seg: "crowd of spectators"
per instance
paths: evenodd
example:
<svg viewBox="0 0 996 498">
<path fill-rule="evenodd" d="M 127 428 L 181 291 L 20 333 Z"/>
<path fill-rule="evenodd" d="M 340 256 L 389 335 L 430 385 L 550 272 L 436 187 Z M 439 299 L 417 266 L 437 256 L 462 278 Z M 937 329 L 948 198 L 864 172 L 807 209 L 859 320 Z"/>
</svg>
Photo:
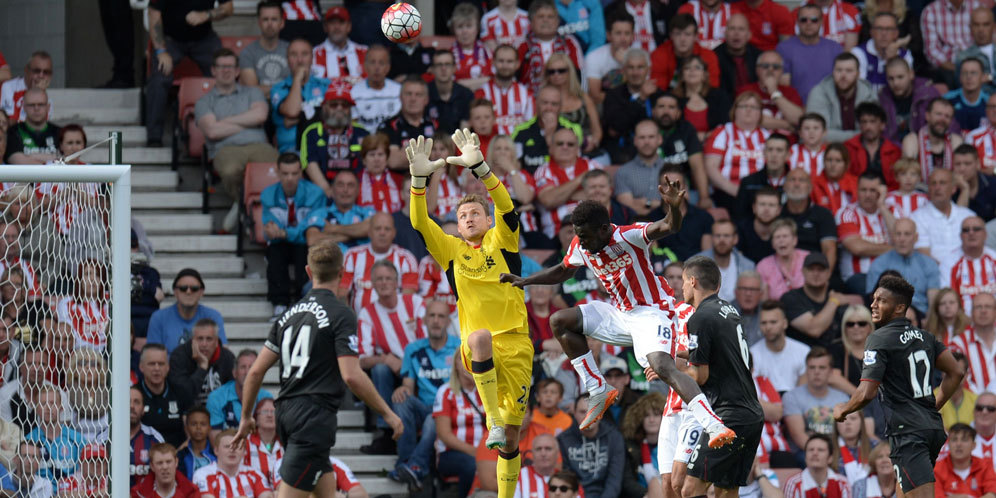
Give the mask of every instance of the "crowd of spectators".
<svg viewBox="0 0 996 498">
<path fill-rule="evenodd" d="M 839 424 L 831 418 L 832 407 L 853 393 L 860 379 L 865 341 L 874 328 L 866 303 L 882 275 L 900 274 L 917 288 L 909 318 L 953 349 L 970 374 L 942 413 L 951 438 L 935 468 L 941 494 L 985 495 L 996 490 L 996 175 L 996 67 L 994 7 L 989 0 L 865 0 L 815 0 L 791 11 L 773 0 L 614 0 L 458 2 L 451 12 L 452 48 L 382 43 L 366 29 L 379 23 L 379 8 L 322 6 L 315 0 L 261 1 L 256 11 L 260 37 L 237 53 L 223 47 L 211 24 L 233 14 L 232 2 L 151 2 L 149 6 L 150 72 L 144 93 L 148 147 L 161 146 L 173 67 L 188 56 L 215 85 L 196 105 L 195 120 L 225 193 L 236 200 L 222 226 L 231 232 L 238 219 L 246 163 L 273 163 L 278 180 L 261 194 L 268 298 L 277 317 L 308 290 L 303 258 L 309 245 L 331 238 L 346 254 L 339 295 L 357 311 L 360 363 L 406 425 L 405 436 L 395 443 L 382 419 L 367 417 L 374 439 L 361 451 L 398 457 L 390 477 L 419 491 L 430 476 L 455 485 L 460 495 L 496 490 L 495 453 L 484 448 L 484 410 L 458 354 L 459 326 L 447 271 L 432 259 L 409 222 L 406 141 L 420 135 L 435 138 L 432 160 L 457 153 L 449 133 L 463 126 L 477 132 L 489 163 L 511 193 L 522 224 L 523 274 L 559 262 L 574 233 L 570 212 L 581 199 L 601 202 L 619 226 L 663 217 L 657 186 L 667 179 L 688 190 L 681 230 L 650 247 L 655 271 L 680 295 L 681 261 L 700 253 L 716 260 L 723 276 L 720 294 L 740 311 L 767 425 L 746 497 L 893 497 L 896 489 L 881 406 L 876 402 Z M 30 489 L 33 497 L 101 489 L 107 459 L 106 256 L 75 243 L 99 224 L 100 187 L 81 186 L 75 197 L 52 187 L 4 184 L 0 242 L 2 298 L 0 416 L 0 488 Z M 261 391 L 255 409 L 258 430 L 244 451 L 227 447 L 241 413 L 240 394 L 254 351 L 228 349 L 223 315 L 200 303 L 206 284 L 196 268 L 183 269 L 171 283 L 175 304 L 161 309 L 164 292 L 141 227 L 136 225 L 132 244 L 133 380 L 130 409 L 133 495 L 213 493 L 226 485 L 248 496 L 268 496 L 279 481 L 280 442 L 276 438 L 272 393 Z M 588 340 L 606 380 L 624 394 L 604 420 L 581 432 L 576 422 L 588 409 L 584 390 L 551 331 L 549 317 L 558 309 L 609 297 L 583 268 L 563 285 L 528 288 L 529 329 L 536 348 L 531 408 L 522 428 L 519 497 L 664 497 L 654 455 L 666 386 L 646 379 L 629 349 Z M 43 164 L 86 147 L 81 126 L 51 124 L 52 57 L 39 50 L 16 77 L 0 55 L 0 157 L 9 164 Z M 485 190 L 469 173 L 451 166 L 432 175 L 426 203 L 445 231 L 456 235 L 455 208 L 463 196 Z M 344 463 L 333 458 L 339 490 L 353 498 L 367 494 Z M 41 247 L 57 247 L 73 257 L 61 262 Z"/>
</svg>

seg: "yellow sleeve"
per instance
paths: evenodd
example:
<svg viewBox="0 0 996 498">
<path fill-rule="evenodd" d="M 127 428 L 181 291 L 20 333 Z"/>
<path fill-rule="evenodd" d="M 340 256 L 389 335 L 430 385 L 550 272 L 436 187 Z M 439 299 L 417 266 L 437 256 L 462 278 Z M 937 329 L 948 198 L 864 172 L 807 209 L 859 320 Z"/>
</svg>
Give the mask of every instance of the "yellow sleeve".
<svg viewBox="0 0 996 498">
<path fill-rule="evenodd" d="M 519 248 L 519 220 L 518 215 L 514 210 L 514 205 L 508 191 L 502 183 L 494 174 L 489 174 L 483 181 L 495 206 L 495 233 L 496 241 L 505 249 L 517 252 Z"/>
<path fill-rule="evenodd" d="M 442 268 L 446 269 L 453 256 L 453 244 L 459 242 L 457 239 L 445 233 L 428 215 L 425 193 L 426 189 L 417 189 L 413 187 L 410 191 L 410 220 L 414 229 L 419 232 L 425 242 L 428 251 Z"/>
</svg>

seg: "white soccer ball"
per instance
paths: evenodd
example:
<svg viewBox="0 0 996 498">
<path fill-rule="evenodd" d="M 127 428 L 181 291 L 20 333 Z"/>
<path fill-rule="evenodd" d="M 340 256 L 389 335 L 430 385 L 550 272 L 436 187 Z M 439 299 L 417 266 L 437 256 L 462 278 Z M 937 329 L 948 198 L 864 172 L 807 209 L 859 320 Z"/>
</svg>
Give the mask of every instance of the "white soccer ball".
<svg viewBox="0 0 996 498">
<path fill-rule="evenodd" d="M 383 34 L 391 41 L 397 43 L 401 43 L 409 41 L 417 37 L 421 32 L 422 26 L 420 13 L 413 5 L 404 2 L 400 2 L 392 5 L 386 9 L 382 16 L 381 25 Z"/>
</svg>

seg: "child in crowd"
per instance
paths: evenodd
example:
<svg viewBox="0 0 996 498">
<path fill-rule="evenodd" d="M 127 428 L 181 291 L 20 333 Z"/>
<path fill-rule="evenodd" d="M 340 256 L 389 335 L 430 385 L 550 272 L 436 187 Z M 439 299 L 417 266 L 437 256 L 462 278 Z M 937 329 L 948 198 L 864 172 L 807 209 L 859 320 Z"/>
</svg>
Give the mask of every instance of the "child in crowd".
<svg viewBox="0 0 996 498">
<path fill-rule="evenodd" d="M 920 166 L 915 160 L 904 158 L 899 160 L 892 166 L 896 179 L 899 184 L 899 189 L 889 192 L 885 202 L 896 219 L 909 217 L 914 211 L 928 202 L 926 194 L 915 190 L 921 179 Z"/>
<path fill-rule="evenodd" d="M 186 415 L 185 428 L 189 439 L 181 446 L 177 453 L 179 461 L 179 471 L 186 477 L 192 480 L 196 470 L 215 462 L 217 458 L 209 440 L 210 430 L 210 414 L 204 406 L 197 406 L 189 410 Z"/>
<path fill-rule="evenodd" d="M 533 409 L 532 422 L 548 428 L 554 435 L 558 435 L 572 425 L 572 417 L 558 407 L 563 397 L 564 387 L 557 379 L 547 378 L 538 382 L 535 387 L 536 393 L 537 406 Z"/>
<path fill-rule="evenodd" d="M 401 182 L 395 174 L 387 170 L 390 151 L 390 140 L 388 136 L 382 133 L 376 133 L 363 138 L 361 142 L 360 156 L 363 167 L 359 182 L 360 192 L 356 205 L 363 206 L 372 206 L 376 211 L 391 213 L 399 211 L 402 207 L 401 192 Z"/>
<path fill-rule="evenodd" d="M 822 175 L 824 167 L 824 154 L 826 147 L 824 140 L 826 133 L 825 119 L 816 113 L 807 113 L 800 119 L 799 142 L 791 146 L 789 156 L 789 163 L 790 169 L 803 167 L 812 178 Z"/>
</svg>

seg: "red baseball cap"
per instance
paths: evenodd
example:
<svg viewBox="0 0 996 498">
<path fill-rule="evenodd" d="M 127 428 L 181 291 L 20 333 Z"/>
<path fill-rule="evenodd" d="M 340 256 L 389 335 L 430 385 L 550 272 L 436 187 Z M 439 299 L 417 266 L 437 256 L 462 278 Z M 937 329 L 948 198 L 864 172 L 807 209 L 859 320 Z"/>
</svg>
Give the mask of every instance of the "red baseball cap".
<svg viewBox="0 0 996 498">
<path fill-rule="evenodd" d="M 351 105 L 355 105 L 355 103 L 351 97 L 351 85 L 347 82 L 341 79 L 334 79 L 326 91 L 323 102 L 328 102 L 334 100 L 343 100 L 347 102 Z"/>
<path fill-rule="evenodd" d="M 107 457 L 106 449 L 104 445 L 95 443 L 93 443 L 84 447 L 81 451 L 79 458 L 81 461 L 84 460 L 98 459 Z"/>
<path fill-rule="evenodd" d="M 328 9 L 325 14 L 324 18 L 326 21 L 334 19 L 337 19 L 349 22 L 350 18 L 349 12 L 344 7 L 340 6 L 336 6 Z"/>
</svg>

